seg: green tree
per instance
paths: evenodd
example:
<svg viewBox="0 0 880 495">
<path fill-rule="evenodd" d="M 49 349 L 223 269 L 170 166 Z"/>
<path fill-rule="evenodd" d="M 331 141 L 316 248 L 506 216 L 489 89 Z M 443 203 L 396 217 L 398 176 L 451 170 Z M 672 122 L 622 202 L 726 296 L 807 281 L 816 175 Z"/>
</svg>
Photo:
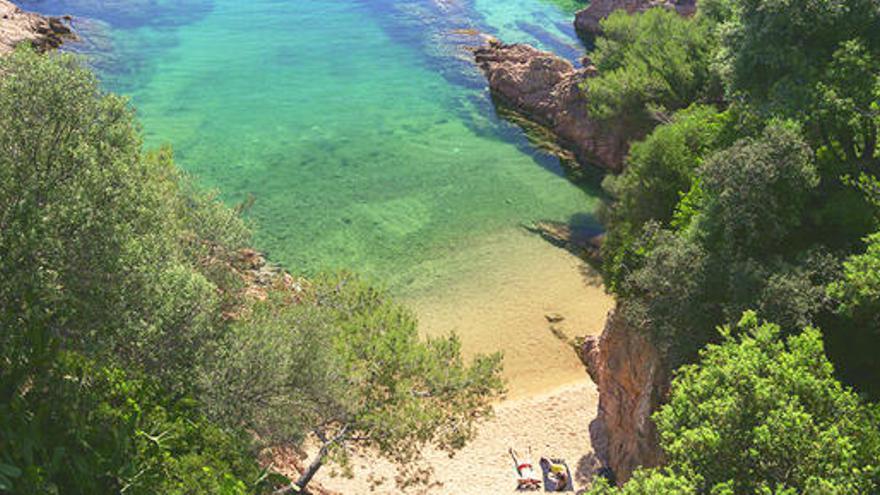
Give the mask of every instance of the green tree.
<svg viewBox="0 0 880 495">
<path fill-rule="evenodd" d="M 697 169 L 708 155 L 721 146 L 722 135 L 725 131 L 727 114 L 718 113 L 713 107 L 695 105 L 675 114 L 671 121 L 656 128 L 644 141 L 633 144 L 627 160 L 627 168 L 619 175 L 609 175 L 603 182 L 603 187 L 614 200 L 602 213 L 608 232 L 603 248 L 605 282 L 615 292 L 625 274 L 638 267 L 639 261 L 633 259 L 632 253 L 646 223 L 653 220 L 663 227 L 668 225 L 682 196 L 692 188 Z"/>
<path fill-rule="evenodd" d="M 701 347 L 716 336 L 708 329 L 734 321 L 746 308 L 759 308 L 791 330 L 810 324 L 826 303 L 822 286 L 834 276 L 833 262 L 822 249 L 813 249 L 810 238 L 802 238 L 802 225 L 806 205 L 818 181 L 809 149 L 800 138 L 796 128 L 789 125 L 770 125 L 760 137 L 740 140 L 731 147 L 707 157 L 697 171 L 693 186 L 674 214 L 677 232 L 650 222 L 645 225 L 639 238 L 625 251 L 616 292 L 622 299 L 622 314 L 634 327 L 644 329 L 667 355 L 670 368 L 693 360 Z M 685 214 L 681 206 L 692 210 Z"/>
<path fill-rule="evenodd" d="M 691 360 L 695 353 L 714 336 L 704 329 L 711 328 L 722 318 L 722 308 L 720 302 L 712 297 L 709 287 L 720 274 L 713 274 L 710 255 L 700 244 L 666 230 L 658 230 L 652 234 L 643 265 L 625 278 L 619 292 L 623 296 L 619 304 L 620 315 L 633 327 L 645 331 L 665 356 L 669 367 Z"/>
<path fill-rule="evenodd" d="M 208 371 L 205 382 L 221 386 L 213 403 L 228 407 L 238 396 L 244 404 L 234 416 L 269 440 L 277 436 L 293 438 L 304 431 L 311 432 L 324 444 L 309 468 L 295 484 L 303 490 L 326 461 L 332 459 L 346 465 L 349 445 L 373 448 L 400 465 L 403 484 L 417 481 L 419 453 L 428 443 L 452 452 L 473 436 L 475 421 L 491 413 L 491 404 L 501 392 L 500 355 L 476 356 L 469 366 L 462 361 L 459 341 L 455 337 L 422 340 L 419 336 L 412 313 L 392 302 L 384 292 L 371 288 L 349 274 L 318 279 L 301 293 L 296 305 L 287 304 L 280 293 L 257 307 L 251 317 L 237 325 L 227 346 L 232 359 L 217 360 L 217 368 Z M 263 408 L 279 408 L 268 413 Z"/>
<path fill-rule="evenodd" d="M 4 332 L 2 344 L 17 361 L 34 359 L 53 342 L 104 359 L 110 356 L 120 364 L 151 372 L 170 385 L 185 388 L 186 375 L 220 331 L 217 289 L 185 254 L 183 239 L 189 235 L 188 218 L 179 216 L 181 197 L 177 171 L 168 159 L 145 159 L 133 112 L 124 99 L 101 92 L 94 76 L 69 55 L 41 56 L 23 48 L 0 61 L 0 252 L 0 326 L 14 330 Z M 40 334 L 23 334 L 23 328 Z"/>
<path fill-rule="evenodd" d="M 791 242 L 804 220 L 805 206 L 818 185 L 819 179 L 811 150 L 803 140 L 794 124 L 770 124 L 760 138 L 748 138 L 739 141 L 729 148 L 716 154 L 701 167 L 698 173 L 703 202 L 700 206 L 701 213 L 695 218 L 693 235 L 705 237 L 710 250 L 737 258 L 759 257 L 788 252 L 804 244 Z"/>
<path fill-rule="evenodd" d="M 644 493 L 661 493 L 665 483 L 675 487 L 682 493 L 740 494 L 824 493 L 835 494 L 874 493 L 880 479 L 880 432 L 876 407 L 863 404 L 857 395 L 835 380 L 833 367 L 825 355 L 820 331 L 810 328 L 782 340 L 778 325 L 758 322 L 755 313 L 747 312 L 735 331 L 726 326 L 721 332 L 723 343 L 710 345 L 701 352 L 699 362 L 679 368 L 672 383 L 668 402 L 654 416 L 668 461 L 665 470 L 634 476 L 635 486 L 646 486 Z M 594 493 L 637 493 L 628 487 L 613 492 L 604 487 Z"/>
<path fill-rule="evenodd" d="M 596 40 L 596 47 L 590 56 L 599 71 L 598 76 L 585 80 L 584 87 L 589 97 L 591 114 L 600 119 L 623 119 L 635 132 L 651 128 L 657 114 L 670 113 L 698 101 L 717 101 L 721 93 L 719 80 L 712 69 L 711 62 L 717 44 L 709 23 L 686 19 L 666 9 L 650 9 L 643 13 L 631 15 L 619 9 L 602 22 L 603 35 Z"/>
<path fill-rule="evenodd" d="M 839 356 L 840 366 L 848 381 L 875 398 L 880 396 L 880 364 L 877 359 L 877 353 L 880 348 L 880 233 L 875 233 L 865 238 L 866 246 L 864 251 L 852 255 L 844 260 L 841 278 L 828 285 L 828 295 L 834 302 L 838 319 L 834 321 L 833 333 L 829 337 L 829 348 L 835 355 Z"/>
<path fill-rule="evenodd" d="M 780 1 L 774 0 L 739 0 L 733 9 L 737 14 L 726 24 L 723 56 L 732 92 L 744 94 L 768 113 L 774 112 L 804 121 L 808 139 L 842 161 L 861 167 L 877 165 L 876 148 L 880 95 L 878 81 L 878 62 L 880 54 L 880 11 L 875 0 Z"/>
<path fill-rule="evenodd" d="M 192 370 L 211 355 L 214 339 L 224 331 L 220 308 L 234 299 L 217 293 L 235 294 L 216 257 L 241 245 L 247 237 L 246 227 L 209 194 L 197 190 L 175 169 L 168 149 L 144 156 L 134 114 L 123 99 L 102 92 L 92 74 L 69 55 L 40 56 L 25 48 L 0 59 L 0 249 L 0 392 L 0 485 L 19 493 L 175 493 L 253 493 L 259 472 L 247 437 L 209 423 L 191 397 Z"/>
<path fill-rule="evenodd" d="M 172 398 L 153 380 L 136 378 L 117 368 L 99 365 L 75 353 L 63 352 L 56 356 L 49 367 L 31 375 L 28 386 L 0 399 L 0 465 L 8 466 L 6 471 L 0 470 L 0 492 L 26 495 L 76 493 L 188 494 L 205 493 L 236 495 L 261 492 L 263 476 L 250 448 L 250 439 L 243 433 L 226 431 L 207 421 L 192 398 Z"/>
<path fill-rule="evenodd" d="M 657 470 L 636 470 L 629 481 L 619 488 L 611 485 L 603 477 L 595 480 L 586 494 L 591 495 L 693 495 L 697 493 L 692 481 L 685 477 Z"/>
</svg>

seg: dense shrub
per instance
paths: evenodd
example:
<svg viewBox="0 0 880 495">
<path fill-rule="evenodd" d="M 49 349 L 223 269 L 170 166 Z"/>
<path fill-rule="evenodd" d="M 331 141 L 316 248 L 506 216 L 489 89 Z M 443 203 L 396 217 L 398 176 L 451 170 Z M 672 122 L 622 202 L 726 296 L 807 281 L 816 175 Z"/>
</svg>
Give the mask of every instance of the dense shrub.
<svg viewBox="0 0 880 495">
<path fill-rule="evenodd" d="M 132 110 L 124 99 L 103 92 L 92 74 L 69 55 L 42 56 L 23 48 L 0 61 L 0 278 L 0 492 L 41 493 L 245 494 L 271 489 L 255 460 L 255 446 L 299 443 L 310 432 L 325 442 L 316 466 L 331 457 L 345 461 L 346 445 L 355 442 L 375 447 L 396 461 L 411 462 L 428 442 L 453 451 L 473 435 L 475 422 L 490 413 L 492 401 L 501 393 L 500 356 L 476 356 L 472 363 L 464 363 L 456 337 L 420 340 L 412 314 L 351 275 L 298 283 L 286 275 L 255 274 L 239 264 L 239 250 L 249 244 L 249 231 L 237 214 L 176 169 L 169 147 L 145 154 Z M 298 481 L 305 488 L 314 470 Z"/>
<path fill-rule="evenodd" d="M 699 362 L 679 368 L 673 381 L 667 403 L 654 416 L 668 461 L 664 470 L 639 472 L 622 490 L 612 490 L 602 483 L 591 491 L 597 494 L 626 493 L 664 494 L 669 493 L 767 494 L 822 493 L 835 494 L 874 493 L 880 480 L 880 432 L 877 428 L 880 417 L 875 407 L 866 405 L 852 391 L 845 388 L 835 379 L 832 365 L 825 356 L 820 331 L 810 328 L 783 340 L 779 326 L 767 323 L 759 324 L 755 313 L 746 313 L 736 329 L 722 328 L 723 342 L 701 351 Z"/>
<path fill-rule="evenodd" d="M 686 19 L 667 9 L 650 9 L 643 14 L 631 16 L 623 10 L 616 11 L 602 22 L 603 36 L 596 40 L 596 48 L 589 56 L 599 71 L 599 76 L 585 80 L 584 88 L 588 92 L 591 113 L 598 119 L 623 119 L 635 130 L 651 126 L 654 116 L 684 108 L 697 101 L 716 101 L 720 95 L 720 81 L 712 66 L 712 56 L 717 43 L 710 23 Z"/>
</svg>

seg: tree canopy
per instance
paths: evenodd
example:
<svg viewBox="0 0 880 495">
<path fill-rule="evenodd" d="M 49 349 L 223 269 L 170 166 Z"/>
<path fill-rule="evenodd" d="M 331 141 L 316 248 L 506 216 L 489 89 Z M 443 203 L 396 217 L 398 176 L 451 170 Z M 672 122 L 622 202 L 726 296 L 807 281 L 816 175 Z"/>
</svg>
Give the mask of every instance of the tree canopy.
<svg viewBox="0 0 880 495">
<path fill-rule="evenodd" d="M 638 67 L 651 74 L 608 89 L 615 94 L 608 102 L 627 100 L 627 114 L 653 115 L 655 127 L 643 142 L 633 143 L 623 174 L 604 180 L 612 200 L 604 213 L 609 233 L 602 251 L 604 280 L 617 297 L 620 317 L 647 334 L 661 351 L 668 370 L 680 369 L 666 404 L 655 417 L 669 462 L 661 469 L 637 473 L 619 493 L 869 493 L 877 490 L 876 439 L 880 424 L 874 411 L 838 380 L 870 399 L 880 398 L 880 368 L 875 357 L 880 349 L 877 246 L 878 224 L 877 136 L 880 89 L 880 4 L 874 1 L 705 0 L 694 18 L 669 21 L 701 43 L 706 54 L 691 60 L 704 60 L 708 71 L 724 86 L 717 101 L 698 91 L 659 112 L 652 92 L 636 80 L 664 79 L 663 58 L 654 54 Z M 599 60 L 622 61 L 626 52 L 642 53 L 636 34 L 623 45 L 613 38 L 596 44 Z M 608 18 L 608 25 L 625 33 L 664 14 L 649 12 Z M 753 309 L 775 324 L 759 325 L 749 316 L 738 331 L 713 332 L 713 327 L 733 328 L 744 311 Z M 600 118 L 611 106 L 597 103 L 589 109 Z M 597 483 L 594 493 L 616 493 L 613 488 Z"/>
<path fill-rule="evenodd" d="M 416 479 L 420 452 L 428 443 L 453 452 L 473 436 L 475 421 L 491 413 L 491 402 L 504 389 L 499 374 L 501 355 L 478 356 L 470 367 L 463 362 L 457 337 L 420 340 L 412 313 L 390 300 L 383 292 L 369 287 L 352 275 L 344 274 L 312 280 L 295 305 L 289 304 L 284 293 L 272 293 L 269 299 L 255 306 L 251 315 L 235 324 L 223 344 L 220 358 L 209 364 L 201 378 L 210 395 L 206 401 L 215 416 L 256 432 L 263 441 L 292 439 L 312 431 L 327 448 L 312 466 L 316 471 L 327 458 L 346 464 L 348 444 L 374 448 L 397 463 L 408 482 Z M 301 487 L 309 480 L 305 478 L 298 481 Z"/>
<path fill-rule="evenodd" d="M 833 367 L 825 355 L 820 331 L 809 328 L 783 339 L 779 325 L 759 322 L 756 313 L 747 312 L 735 329 L 728 327 L 721 329 L 722 343 L 708 345 L 700 354 L 699 362 L 681 367 L 673 380 L 667 403 L 654 415 L 667 463 L 664 469 L 639 473 L 619 492 L 601 484 L 590 493 L 719 493 L 740 494 L 827 493 L 831 494 L 874 493 L 880 481 L 880 432 L 876 429 L 878 409 L 862 402 L 856 394 L 841 385 L 834 376 Z"/>
<path fill-rule="evenodd" d="M 424 340 L 418 334 L 414 316 L 387 296 L 350 275 L 299 280 L 279 269 L 257 275 L 240 261 L 251 234 L 237 213 L 176 169 L 170 147 L 144 153 L 139 126 L 126 99 L 102 91 L 96 78 L 71 54 L 39 55 L 24 47 L 0 61 L 0 278 L 0 491 L 19 493 L 95 493 L 242 494 L 265 493 L 290 482 L 259 467 L 256 450 L 266 446 L 297 445 L 309 434 L 326 442 L 313 467 L 331 458 L 344 462 L 348 446 L 355 442 L 372 446 L 398 462 L 412 461 L 426 443 L 454 451 L 472 436 L 475 422 L 491 413 L 491 402 L 504 390 L 500 377 L 501 356 L 479 356 L 467 364 L 455 336 Z M 298 483 L 305 488 L 315 471 L 309 471 Z M 416 473 L 405 472 L 404 482 L 416 480 Z"/>
<path fill-rule="evenodd" d="M 634 129 L 650 127 L 654 114 L 669 112 L 686 107 L 696 101 L 715 101 L 720 95 L 720 81 L 711 64 L 711 58 L 716 41 L 708 23 L 691 22 L 666 9 L 650 9 L 641 15 L 630 16 L 623 10 L 617 10 L 602 22 L 603 35 L 596 40 L 596 47 L 589 57 L 598 70 L 598 76 L 585 80 L 584 87 L 589 96 L 590 110 L 594 117 L 601 119 L 623 119 Z"/>
</svg>

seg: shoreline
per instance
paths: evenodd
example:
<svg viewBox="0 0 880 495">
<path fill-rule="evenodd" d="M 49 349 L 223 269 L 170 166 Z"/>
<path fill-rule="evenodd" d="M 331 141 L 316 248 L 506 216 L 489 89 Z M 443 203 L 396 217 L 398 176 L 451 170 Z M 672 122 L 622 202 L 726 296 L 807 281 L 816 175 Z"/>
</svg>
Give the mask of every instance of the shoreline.
<svg viewBox="0 0 880 495">
<path fill-rule="evenodd" d="M 351 458 L 352 478 L 344 477 L 329 465 L 316 476 L 315 481 L 325 489 L 342 494 L 367 493 L 378 495 L 475 495 L 516 493 L 516 473 L 507 449 L 514 448 L 521 455 L 526 455 L 531 447 L 531 461 L 540 474 L 538 462 L 542 456 L 564 458 L 571 469 L 575 491 L 588 487 L 600 463 L 592 445 L 590 429 L 598 403 L 598 390 L 585 373 L 582 379 L 533 396 L 505 400 L 496 406 L 494 416 L 480 425 L 475 438 L 451 457 L 446 453 L 430 447 L 424 450 L 424 462 L 431 474 L 428 484 L 399 489 L 395 483 L 396 468 L 393 464 L 368 451 L 358 451 Z M 307 449 L 312 455 L 317 449 L 314 445 Z"/>
<path fill-rule="evenodd" d="M 400 300 L 417 314 L 421 333 L 426 336 L 440 336 L 453 331 L 462 339 L 463 355 L 467 358 L 477 353 L 504 352 L 504 376 L 508 383 L 508 400 L 539 395 L 558 386 L 576 382 L 585 376 L 585 369 L 569 341 L 585 335 L 598 335 L 603 329 L 608 312 L 614 305 L 613 297 L 605 293 L 599 274 L 582 260 L 565 250 L 551 244 L 537 235 L 518 229 L 491 238 L 457 255 L 473 264 L 468 275 L 459 274 L 457 278 L 429 293 Z M 562 321 L 550 322 L 547 317 L 562 317 Z"/>
<path fill-rule="evenodd" d="M 465 359 L 477 352 L 505 351 L 504 377 L 508 380 L 508 394 L 494 405 L 494 415 L 478 426 L 476 437 L 452 457 L 431 447 L 424 449 L 424 466 L 430 470 L 429 484 L 400 489 L 395 485 L 396 466 L 368 450 L 355 450 L 351 460 L 352 478 L 343 477 L 341 470 L 331 465 L 321 470 L 314 480 L 323 488 L 340 493 L 459 495 L 483 495 L 487 493 L 516 493 L 516 477 L 507 448 L 513 448 L 524 455 L 531 446 L 535 467 L 541 456 L 563 457 L 571 468 L 576 490 L 587 486 L 600 465 L 592 445 L 590 425 L 598 413 L 598 390 L 571 345 L 561 340 L 550 327 L 569 339 L 579 336 L 600 334 L 614 299 L 605 293 L 599 277 L 581 259 L 533 234 L 519 231 L 488 239 L 485 244 L 457 253 L 466 258 L 474 257 L 474 248 L 484 253 L 475 266 L 484 269 L 476 276 L 462 277 L 426 295 L 402 301 L 417 313 L 423 336 L 439 335 L 455 329 L 461 338 Z M 304 449 L 311 456 L 317 452 L 317 444 L 311 443 Z M 284 474 L 294 474 L 291 465 L 279 466 Z M 546 316 L 564 316 L 561 322 L 551 323 Z M 299 459 L 305 465 L 311 458 Z"/>
</svg>

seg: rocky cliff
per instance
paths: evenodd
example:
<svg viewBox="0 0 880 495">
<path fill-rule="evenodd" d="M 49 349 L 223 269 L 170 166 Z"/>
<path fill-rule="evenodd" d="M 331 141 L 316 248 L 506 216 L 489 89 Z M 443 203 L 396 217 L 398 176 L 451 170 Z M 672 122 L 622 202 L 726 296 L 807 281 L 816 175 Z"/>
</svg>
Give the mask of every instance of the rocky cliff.
<svg viewBox="0 0 880 495">
<path fill-rule="evenodd" d="M 596 73 L 595 68 L 585 59 L 584 68 L 577 69 L 569 62 L 553 54 L 522 44 L 506 44 L 491 39 L 486 45 L 475 50 L 475 60 L 487 78 L 494 98 L 499 102 L 552 132 L 563 148 L 571 151 L 579 163 L 595 165 L 614 172 L 619 172 L 628 151 L 628 143 L 635 137 L 623 129 L 608 123 L 599 124 L 587 114 L 587 97 L 580 87 L 582 82 Z"/>
<path fill-rule="evenodd" d="M 637 329 L 631 327 L 613 311 L 609 315 L 604 331 L 599 337 L 588 337 L 582 347 L 582 358 L 599 390 L 598 416 L 591 426 L 594 446 L 599 457 L 607 467 L 612 469 L 618 483 L 622 483 L 629 479 L 633 471 L 639 466 L 650 467 L 660 465 L 663 460 L 663 454 L 658 442 L 657 429 L 649 417 L 660 405 L 667 392 L 670 376 L 657 349 L 645 335 Z"/>
<path fill-rule="evenodd" d="M 589 38 L 601 33 L 600 21 L 606 18 L 614 11 L 623 9 L 630 13 L 641 12 L 654 7 L 662 7 L 676 10 L 679 14 L 687 16 L 693 15 L 696 10 L 696 0 L 591 0 L 589 6 L 577 13 L 574 24 L 576 30 L 581 37 Z"/>
<path fill-rule="evenodd" d="M 70 17 L 47 17 L 37 14 L 23 11 L 8 0 L 0 0 L 0 55 L 9 52 L 20 43 L 29 41 L 39 50 L 43 51 L 59 47 L 67 39 L 73 39 L 74 35 L 69 25 Z"/>
</svg>

